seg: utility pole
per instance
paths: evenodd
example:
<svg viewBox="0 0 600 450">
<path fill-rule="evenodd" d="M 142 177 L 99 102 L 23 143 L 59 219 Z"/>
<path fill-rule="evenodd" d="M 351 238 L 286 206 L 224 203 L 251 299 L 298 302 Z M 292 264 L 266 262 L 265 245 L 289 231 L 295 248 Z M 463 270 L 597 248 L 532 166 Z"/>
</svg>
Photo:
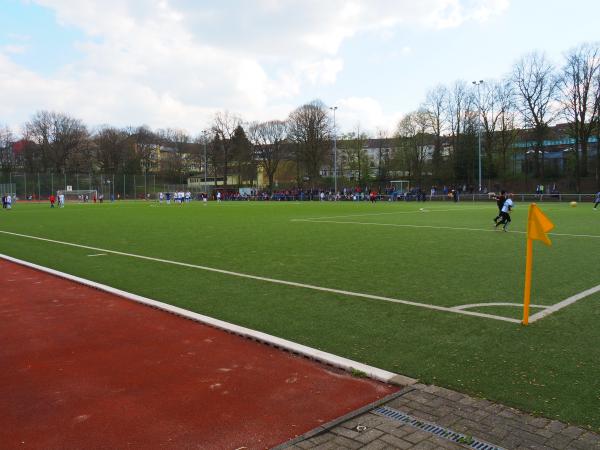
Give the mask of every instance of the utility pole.
<svg viewBox="0 0 600 450">
<path fill-rule="evenodd" d="M 477 87 L 478 95 L 478 174 L 479 190 L 480 194 L 482 190 L 482 171 L 481 148 L 481 101 L 480 86 L 484 83 L 485 82 L 482 80 L 471 82 Z"/>
</svg>

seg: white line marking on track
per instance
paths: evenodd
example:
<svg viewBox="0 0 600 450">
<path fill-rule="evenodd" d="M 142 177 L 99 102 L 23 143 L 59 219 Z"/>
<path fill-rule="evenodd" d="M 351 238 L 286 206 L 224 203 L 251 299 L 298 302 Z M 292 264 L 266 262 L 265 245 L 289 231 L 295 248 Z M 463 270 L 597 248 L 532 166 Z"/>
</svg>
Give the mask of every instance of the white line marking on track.
<svg viewBox="0 0 600 450">
<path fill-rule="evenodd" d="M 15 258 L 0 253 L 0 258 L 69 280 L 121 297 L 191 319 L 217 328 L 226 330 L 235 334 L 260 341 L 276 347 L 285 349 L 334 366 L 349 371 L 353 369 L 363 371 L 373 378 L 384 382 L 405 385 L 415 384 L 417 380 L 400 375 L 355 361 L 306 346 L 281 338 L 190 311 L 165 303 L 120 290 L 109 286 Z"/>
<path fill-rule="evenodd" d="M 372 222 L 335 221 L 327 220 L 301 219 L 291 219 L 292 222 L 323 223 L 354 225 L 368 225 L 407 228 L 416 228 L 443 229 L 461 231 L 498 232 L 502 230 L 492 228 L 492 229 L 479 228 L 459 227 L 424 225 L 400 224 L 392 224 Z M 557 233 L 547 233 L 551 236 L 575 237 L 594 238 L 600 239 L 600 235 L 577 234 Z M 509 230 L 508 233 L 526 234 L 526 231 Z"/>
<path fill-rule="evenodd" d="M 104 256 L 108 255 L 105 253 L 97 253 L 99 254 L 94 254 L 86 255 L 89 257 Z"/>
<path fill-rule="evenodd" d="M 87 249 L 141 259 L 208 271 L 243 278 L 302 288 L 354 297 L 364 298 L 408 305 L 416 307 L 452 313 L 491 319 L 514 323 L 520 323 L 520 321 L 515 319 L 495 315 L 476 312 L 456 310 L 450 307 L 445 307 L 410 301 L 375 295 L 342 290 L 301 283 L 258 276 L 198 265 L 163 259 L 128 253 L 50 239 L 34 236 L 0 230 L 0 233 L 25 238 L 74 247 Z"/>
</svg>

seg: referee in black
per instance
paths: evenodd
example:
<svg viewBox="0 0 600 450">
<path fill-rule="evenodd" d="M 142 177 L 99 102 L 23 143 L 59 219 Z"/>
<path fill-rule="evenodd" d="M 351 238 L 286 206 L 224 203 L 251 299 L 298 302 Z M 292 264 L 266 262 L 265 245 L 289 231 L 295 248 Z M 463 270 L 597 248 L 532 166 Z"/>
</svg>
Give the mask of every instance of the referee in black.
<svg viewBox="0 0 600 450">
<path fill-rule="evenodd" d="M 504 190 L 502 190 L 500 194 L 501 195 L 497 195 L 493 198 L 495 198 L 497 202 L 498 212 L 498 214 L 493 220 L 496 225 L 498 222 L 498 220 L 502 218 L 502 209 L 506 200 L 506 194 Z"/>
</svg>

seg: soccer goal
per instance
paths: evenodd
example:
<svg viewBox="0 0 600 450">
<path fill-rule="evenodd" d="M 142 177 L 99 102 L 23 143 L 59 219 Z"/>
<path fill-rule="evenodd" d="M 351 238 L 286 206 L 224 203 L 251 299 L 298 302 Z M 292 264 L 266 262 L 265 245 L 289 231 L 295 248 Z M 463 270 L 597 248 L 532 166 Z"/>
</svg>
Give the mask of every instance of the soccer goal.
<svg viewBox="0 0 600 450">
<path fill-rule="evenodd" d="M 95 198 L 98 199 L 97 190 L 57 190 L 57 196 L 63 194 L 64 196 L 65 202 L 79 202 L 83 203 L 88 202 L 92 202 Z"/>
</svg>

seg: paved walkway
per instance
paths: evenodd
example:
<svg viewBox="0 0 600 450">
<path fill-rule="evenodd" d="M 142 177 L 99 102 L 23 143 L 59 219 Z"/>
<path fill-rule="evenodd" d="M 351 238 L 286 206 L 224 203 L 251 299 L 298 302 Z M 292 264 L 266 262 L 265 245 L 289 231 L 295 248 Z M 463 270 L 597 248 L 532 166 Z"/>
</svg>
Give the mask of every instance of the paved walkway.
<svg viewBox="0 0 600 450">
<path fill-rule="evenodd" d="M 504 449 L 542 449 L 561 450 L 570 449 L 579 450 L 600 449 L 600 435 L 556 421 L 532 416 L 508 407 L 485 400 L 476 399 L 460 393 L 439 387 L 414 384 L 403 389 L 398 396 L 381 407 L 373 409 L 343 422 L 327 431 L 282 447 L 296 449 L 418 449 L 422 450 L 475 448 L 483 450 Z M 444 434 L 449 438 L 438 437 Z M 412 425 L 405 423 L 412 420 Z"/>
</svg>

